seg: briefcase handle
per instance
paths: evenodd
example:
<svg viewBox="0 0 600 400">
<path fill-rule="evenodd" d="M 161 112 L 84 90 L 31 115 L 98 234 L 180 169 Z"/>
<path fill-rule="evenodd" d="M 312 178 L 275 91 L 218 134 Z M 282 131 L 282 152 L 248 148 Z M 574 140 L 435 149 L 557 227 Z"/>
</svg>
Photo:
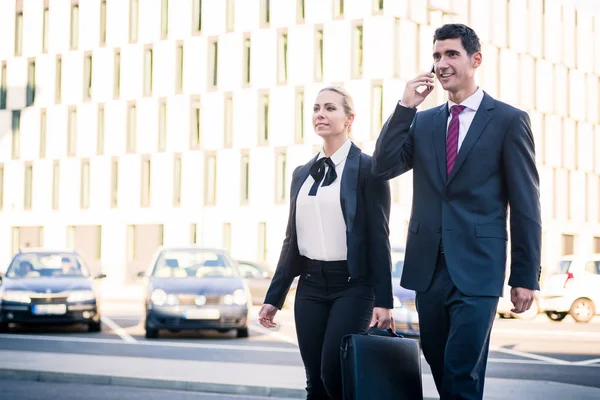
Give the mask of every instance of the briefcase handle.
<svg viewBox="0 0 600 400">
<path fill-rule="evenodd" d="M 376 328 L 377 326 L 376 324 L 372 326 L 363 334 L 368 335 L 373 335 L 375 331 L 379 331 L 381 332 L 384 330 L 380 330 Z M 386 331 L 390 336 L 395 337 L 403 338 L 403 336 L 396 333 L 394 329 L 390 328 L 389 327 Z"/>
</svg>

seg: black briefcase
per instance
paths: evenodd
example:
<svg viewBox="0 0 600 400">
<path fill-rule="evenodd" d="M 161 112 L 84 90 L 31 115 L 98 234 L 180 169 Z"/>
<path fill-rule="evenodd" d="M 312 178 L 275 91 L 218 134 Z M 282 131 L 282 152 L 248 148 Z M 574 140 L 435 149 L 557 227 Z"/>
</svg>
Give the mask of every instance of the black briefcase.
<svg viewBox="0 0 600 400">
<path fill-rule="evenodd" d="M 419 340 L 405 338 L 396 334 L 392 328 L 387 331 L 376 331 L 371 327 L 366 333 L 346 335 L 342 338 L 341 349 L 341 360 L 344 400 L 423 400 Z M 386 336 L 378 334 L 386 332 Z"/>
</svg>

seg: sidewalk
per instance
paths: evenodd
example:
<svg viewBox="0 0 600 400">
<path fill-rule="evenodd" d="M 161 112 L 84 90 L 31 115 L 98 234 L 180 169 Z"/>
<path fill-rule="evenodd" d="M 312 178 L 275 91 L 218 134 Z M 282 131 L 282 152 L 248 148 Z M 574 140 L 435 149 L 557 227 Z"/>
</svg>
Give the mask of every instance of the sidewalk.
<svg viewBox="0 0 600 400">
<path fill-rule="evenodd" d="M 109 356 L 95 356 L 59 353 L 0 350 L 0 379 L 12 379 L 54 382 L 71 382 L 182 390 L 260 396 L 268 397 L 305 398 L 304 385 L 305 379 L 303 367 L 257 364 L 214 362 Z M 488 378 L 486 382 L 485 399 L 490 400 L 545 400 L 572 399 L 585 400 L 600 399 L 600 389 L 549 382 Z M 423 375 L 424 396 L 428 399 L 438 399 L 431 375 Z"/>
</svg>

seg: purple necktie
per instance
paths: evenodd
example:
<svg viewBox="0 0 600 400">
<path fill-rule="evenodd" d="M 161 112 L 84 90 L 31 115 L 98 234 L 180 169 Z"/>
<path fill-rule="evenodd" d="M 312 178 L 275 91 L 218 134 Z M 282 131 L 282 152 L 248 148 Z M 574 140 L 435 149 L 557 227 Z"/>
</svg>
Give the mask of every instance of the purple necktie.
<svg viewBox="0 0 600 400">
<path fill-rule="evenodd" d="M 452 115 L 452 117 L 448 127 L 446 142 L 446 158 L 447 176 L 449 176 L 451 171 L 454 166 L 457 155 L 458 149 L 459 125 L 459 114 L 467 107 L 458 105 L 453 105 L 450 110 Z"/>
</svg>

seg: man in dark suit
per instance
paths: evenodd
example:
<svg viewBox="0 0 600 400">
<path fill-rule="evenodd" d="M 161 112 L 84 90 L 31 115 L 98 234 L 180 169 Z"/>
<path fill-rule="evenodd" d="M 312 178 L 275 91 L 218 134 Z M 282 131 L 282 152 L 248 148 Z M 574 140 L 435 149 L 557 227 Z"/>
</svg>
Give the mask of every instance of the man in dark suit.
<svg viewBox="0 0 600 400">
<path fill-rule="evenodd" d="M 373 157 L 372 169 L 375 176 L 390 179 L 413 169 L 413 202 L 407 241 L 405 264 L 401 286 L 416 290 L 423 352 L 430 366 L 441 399 L 482 399 L 491 329 L 505 280 L 507 249 L 507 210 L 510 205 L 511 261 L 509 283 L 515 313 L 528 310 L 539 287 L 541 234 L 541 220 L 539 198 L 539 176 L 535 164 L 534 141 L 527 113 L 492 98 L 475 84 L 474 75 L 482 60 L 479 38 L 471 28 L 460 24 L 449 24 L 435 30 L 433 52 L 434 72 L 448 96 L 447 104 L 417 113 L 416 109 L 434 89 L 434 74 L 423 74 L 408 82 L 401 101 L 382 129 Z"/>
</svg>

